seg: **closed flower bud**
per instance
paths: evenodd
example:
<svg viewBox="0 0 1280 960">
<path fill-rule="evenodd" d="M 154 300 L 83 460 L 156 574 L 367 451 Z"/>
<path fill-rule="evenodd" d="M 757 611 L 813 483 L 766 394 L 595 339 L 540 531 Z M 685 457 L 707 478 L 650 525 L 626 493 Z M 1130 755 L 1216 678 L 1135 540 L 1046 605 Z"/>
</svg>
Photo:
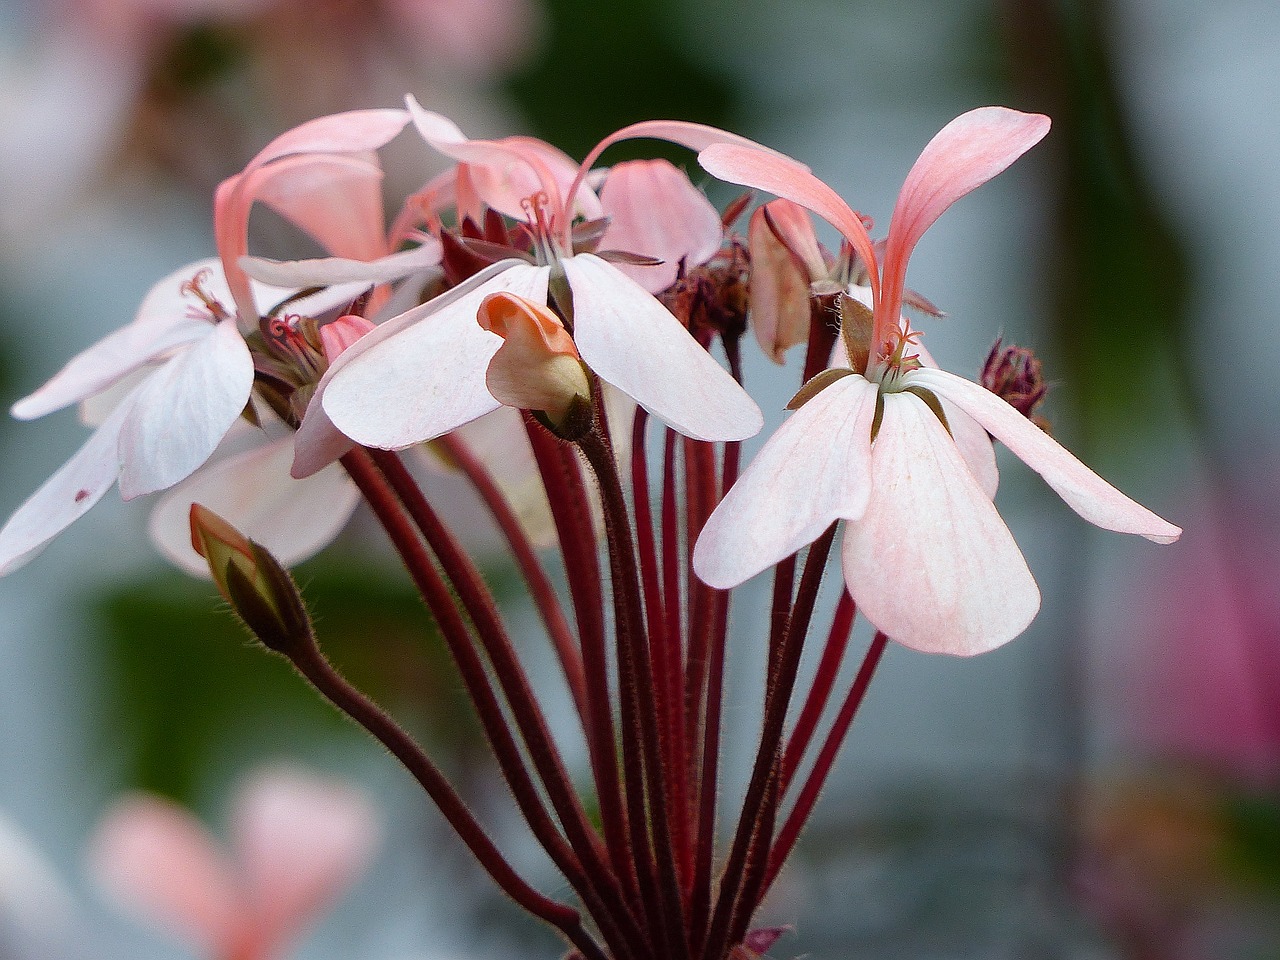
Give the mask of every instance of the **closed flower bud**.
<svg viewBox="0 0 1280 960">
<path fill-rule="evenodd" d="M 1035 410 L 1047 394 L 1048 384 L 1044 379 L 1041 360 L 1030 349 L 1011 345 L 1004 345 L 1001 338 L 997 338 L 982 368 L 980 380 L 983 386 L 1000 397 L 1047 432 L 1049 432 L 1048 423 L 1044 418 L 1036 415 Z"/>
</svg>

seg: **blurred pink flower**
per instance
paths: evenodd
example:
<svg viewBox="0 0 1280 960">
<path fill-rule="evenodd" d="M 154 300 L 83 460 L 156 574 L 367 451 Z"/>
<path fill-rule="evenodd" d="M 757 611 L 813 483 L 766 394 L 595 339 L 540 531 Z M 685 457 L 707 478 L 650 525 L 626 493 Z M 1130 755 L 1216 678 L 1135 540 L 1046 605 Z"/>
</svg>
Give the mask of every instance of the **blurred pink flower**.
<svg viewBox="0 0 1280 960">
<path fill-rule="evenodd" d="M 106 815 L 91 841 L 89 865 L 109 898 L 141 920 L 178 936 L 212 960 L 266 960 L 284 955 L 309 926 L 325 914 L 366 867 L 376 844 L 378 832 L 370 799 L 350 785 L 287 767 L 259 771 L 237 792 L 231 822 L 231 848 L 227 852 L 190 813 L 168 801 L 149 795 L 136 795 L 123 800 Z"/>
</svg>

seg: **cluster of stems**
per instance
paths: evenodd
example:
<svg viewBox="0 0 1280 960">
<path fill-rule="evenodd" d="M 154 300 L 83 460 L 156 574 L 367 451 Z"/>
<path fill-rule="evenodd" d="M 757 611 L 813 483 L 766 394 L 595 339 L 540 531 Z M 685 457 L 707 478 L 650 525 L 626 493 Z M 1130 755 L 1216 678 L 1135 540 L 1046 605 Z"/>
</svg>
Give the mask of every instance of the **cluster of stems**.
<svg viewBox="0 0 1280 960">
<path fill-rule="evenodd" d="M 453 434 L 436 441 L 472 484 L 504 536 L 553 646 L 581 723 L 590 761 L 590 787 L 575 784 L 512 633 L 480 571 L 397 453 L 357 447 L 341 461 L 389 537 L 439 627 L 494 758 L 524 821 L 579 901 L 560 903 L 535 889 L 510 863 L 419 744 L 332 668 L 313 642 L 284 652 L 317 690 L 369 731 L 408 768 L 491 878 L 521 907 L 556 928 L 585 960 L 709 960 L 752 955 L 767 933 L 750 936 L 753 916 L 792 850 L 829 773 L 887 642 L 877 633 L 849 689 L 818 737 L 839 677 L 855 618 L 855 605 L 845 590 L 835 606 L 807 692 L 796 687 L 835 524 L 803 554 L 782 560 L 773 571 L 762 723 L 750 779 L 736 812 L 721 810 L 722 723 L 731 594 L 705 586 L 692 572 L 689 556 L 699 530 L 739 472 L 739 443 L 712 444 L 683 437 L 637 410 L 630 436 L 610 436 L 596 382 L 592 424 L 573 441 L 560 439 L 527 413 L 526 428 L 553 518 L 568 596 L 562 599 L 512 507 L 481 461 Z M 826 306 L 816 300 L 808 366 L 818 368 L 835 335 Z M 738 338 L 721 336 L 730 370 L 741 381 Z M 617 457 L 617 445 L 628 443 L 630 457 Z M 620 476 L 619 462 L 630 462 L 629 477 Z M 587 812 L 598 805 L 599 827 Z"/>
</svg>

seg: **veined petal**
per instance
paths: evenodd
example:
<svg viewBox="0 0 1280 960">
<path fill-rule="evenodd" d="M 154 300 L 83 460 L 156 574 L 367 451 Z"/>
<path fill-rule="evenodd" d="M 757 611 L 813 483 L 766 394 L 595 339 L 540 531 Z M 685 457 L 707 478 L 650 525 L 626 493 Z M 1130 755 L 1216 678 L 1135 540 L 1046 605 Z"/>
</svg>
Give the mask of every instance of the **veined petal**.
<svg viewBox="0 0 1280 960">
<path fill-rule="evenodd" d="M 549 270 L 516 261 L 502 261 L 428 303 L 384 323 L 346 350 L 322 379 L 316 394 L 336 429 L 360 443 L 385 449 L 400 449 L 439 436 L 500 406 L 484 385 L 487 366 L 503 340 L 480 327 L 476 318 L 480 303 L 490 293 L 505 291 L 545 303 Z"/>
<path fill-rule="evenodd" d="M 674 283 L 682 259 L 688 268 L 707 262 L 719 249 L 724 234 L 719 213 L 683 172 L 668 161 L 657 159 L 624 162 L 613 167 L 609 172 L 600 196 L 603 213 L 611 219 L 600 243 L 600 249 L 622 251 L 653 257 L 664 261 L 659 266 L 614 265 L 651 293 L 658 293 Z"/>
<path fill-rule="evenodd" d="M 0 531 L 0 576 L 22 567 L 56 536 L 91 508 L 116 481 L 119 471 L 118 451 L 120 430 L 132 402 L 132 397 L 124 399 L 73 457 L 20 506 Z"/>
<path fill-rule="evenodd" d="M 749 300 L 751 307 L 751 329 L 764 352 L 777 364 L 785 363 L 785 352 L 789 347 L 807 341 L 810 324 L 810 276 L 800 261 L 776 234 L 766 219 L 765 207 L 759 207 L 752 215 L 747 232 L 752 267 L 749 279 Z M 808 214 L 790 201 L 775 200 L 775 204 L 786 204 L 800 211 L 807 220 Z"/>
<path fill-rule="evenodd" d="M 804 207 L 825 219 L 849 241 L 865 264 L 871 267 L 870 278 L 874 300 L 880 299 L 878 271 L 874 267 L 878 262 L 869 236 L 861 219 L 833 189 L 809 172 L 808 168 L 791 158 L 759 148 L 755 149 L 723 143 L 710 146 L 699 154 L 699 162 L 709 173 L 725 181 L 767 191 Z"/>
<path fill-rule="evenodd" d="M 298 770 L 282 767 L 258 773 L 239 795 L 233 818 L 234 845 L 256 914 L 257 932 L 265 956 L 280 956 L 293 938 L 329 906 L 365 869 L 378 840 L 377 820 L 370 801 L 363 792 L 343 782 L 318 777 Z"/>
<path fill-rule="evenodd" d="M 213 838 L 187 811 L 157 797 L 138 795 L 118 803 L 99 826 L 91 843 L 90 864 L 96 879 L 111 897 L 131 912 L 187 939 L 203 953 L 217 954 L 232 947 L 245 907 L 230 870 Z"/>
<path fill-rule="evenodd" d="M 1050 119 L 1042 115 L 1028 114 L 1002 107 L 984 107 L 966 113 L 948 123 L 926 146 L 906 178 L 893 212 L 884 258 L 884 313 L 895 318 L 900 310 L 907 261 L 914 247 L 924 233 L 951 204 L 1001 172 L 1046 135 L 1050 126 Z"/>
<path fill-rule="evenodd" d="M 871 454 L 871 500 L 863 517 L 847 524 L 843 548 L 843 569 L 849 592 L 868 621 L 893 639 L 919 651 L 969 656 L 991 650 L 1016 637 L 1031 622 L 1039 608 L 1040 594 L 1018 547 L 996 509 L 967 468 L 950 436 L 924 401 L 909 392 L 884 394 L 884 414 Z"/>
<path fill-rule="evenodd" d="M 1104 529 L 1139 535 L 1158 543 L 1174 542 L 1181 534 L 1181 530 L 1123 494 L 1096 474 L 1038 427 L 1003 400 L 979 385 L 941 370 L 921 369 L 910 374 L 912 381 L 928 387 L 966 412 L 1036 472 L 1083 518 Z"/>
<path fill-rule="evenodd" d="M 154 372 L 138 390 L 120 435 L 121 495 L 125 500 L 171 486 L 188 476 L 208 459 L 249 401 L 254 375 L 252 357 L 232 318 L 214 326 L 204 339 L 194 342 Z"/>
<path fill-rule="evenodd" d="M 756 434 L 764 423 L 758 407 L 730 375 L 693 338 L 682 324 L 648 292 L 608 263 L 593 255 L 583 254 L 561 261 L 574 298 L 574 339 L 582 358 L 600 377 L 626 393 L 655 416 L 686 436 L 706 440 L 739 440 Z"/>
<path fill-rule="evenodd" d="M 196 576 L 209 577 L 208 562 L 192 549 L 189 515 L 193 502 L 207 507 L 247 537 L 267 548 L 286 568 L 307 559 L 332 542 L 351 515 L 360 494 L 341 467 L 332 466 L 302 481 L 292 479 L 289 472 L 294 455 L 294 440 L 291 435 L 244 452 L 204 468 L 164 495 L 150 516 L 149 532 L 158 549 L 177 566 Z"/>
<path fill-rule="evenodd" d="M 287 261 L 281 261 L 252 257 L 243 257 L 239 265 L 252 278 L 277 286 L 310 287 L 354 282 L 375 283 L 390 283 L 427 269 L 439 263 L 442 251 L 441 243 L 433 237 L 427 237 L 420 246 L 383 257 L 366 261 L 334 257 Z"/>
<path fill-rule="evenodd" d="M 876 404 L 877 388 L 860 375 L 848 375 L 832 383 L 800 408 L 776 431 L 711 515 L 699 536 L 693 555 L 694 570 L 705 583 L 720 589 L 732 588 L 764 570 L 816 539 L 834 520 L 860 518 L 866 509 L 871 488 L 871 430 Z"/>
</svg>

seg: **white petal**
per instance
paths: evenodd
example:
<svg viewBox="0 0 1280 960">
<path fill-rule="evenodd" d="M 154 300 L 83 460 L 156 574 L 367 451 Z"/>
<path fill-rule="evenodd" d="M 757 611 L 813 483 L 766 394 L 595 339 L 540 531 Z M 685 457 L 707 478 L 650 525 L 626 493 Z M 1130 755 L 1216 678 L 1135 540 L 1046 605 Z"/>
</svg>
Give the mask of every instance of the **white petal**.
<svg viewBox="0 0 1280 960">
<path fill-rule="evenodd" d="M 1092 471 L 1042 430 L 1003 400 L 979 385 L 943 371 L 925 369 L 912 374 L 912 380 L 928 387 L 964 410 L 1036 472 L 1083 518 L 1104 529 L 1136 534 L 1159 543 L 1174 542 L 1182 531 L 1123 494 Z"/>
<path fill-rule="evenodd" d="M 289 261 L 278 261 L 253 257 L 241 258 L 240 265 L 250 277 L 269 284 L 288 287 L 328 286 L 337 283 L 361 282 L 366 283 L 390 283 L 439 263 L 442 250 L 440 243 L 429 236 L 420 246 L 371 261 L 354 260 L 334 257 Z"/>
<path fill-rule="evenodd" d="M 998 489 L 999 475 L 993 444 L 987 430 L 947 398 L 939 396 L 953 438 L 963 458 L 984 491 L 993 500 Z M 916 344 L 913 350 L 926 368 L 939 369 L 938 365 L 923 344 Z M 868 288 L 852 288 L 862 292 Z M 871 306 L 869 299 L 863 301 L 866 305 Z"/>
<path fill-rule="evenodd" d="M 122 402 L 79 450 L 17 510 L 0 531 L 0 576 L 9 573 L 26 564 L 51 540 L 91 508 L 116 481 L 119 471 L 118 450 L 121 427 L 130 407 L 131 399 Z"/>
<path fill-rule="evenodd" d="M 593 255 L 583 254 L 561 261 L 573 293 L 574 339 L 583 360 L 602 378 L 633 398 L 649 412 L 684 435 L 700 440 L 739 440 L 755 435 L 764 423 L 758 407 L 729 374 L 693 338 L 682 324 L 648 292 L 608 263 Z"/>
<path fill-rule="evenodd" d="M 489 393 L 484 382 L 488 363 L 502 342 L 500 337 L 482 329 L 475 318 L 481 301 L 491 292 L 506 291 L 545 303 L 549 268 L 505 260 L 431 302 L 380 325 L 341 355 L 319 385 L 323 408 L 336 428 L 359 443 L 385 449 L 400 449 L 441 435 L 500 406 Z"/>
<path fill-rule="evenodd" d="M 160 368 L 140 387 L 120 436 L 121 494 L 125 500 L 168 487 L 187 477 L 208 459 L 249 401 L 254 375 L 252 357 L 232 318 L 213 327 L 204 339 L 194 342 Z"/>
<path fill-rule="evenodd" d="M 738 585 L 816 539 L 834 520 L 859 518 L 866 510 L 871 489 L 871 430 L 878 390 L 861 376 L 851 374 L 829 385 L 795 412 L 773 435 L 712 514 L 699 536 L 693 555 L 694 570 L 703 581 L 722 590 Z"/>
<path fill-rule="evenodd" d="M 293 437 L 286 437 L 206 467 L 169 492 L 161 500 L 150 517 L 149 531 L 158 549 L 177 566 L 194 575 L 209 577 L 208 564 L 192 549 L 189 520 L 190 506 L 196 502 L 212 510 L 249 538 L 267 548 L 287 568 L 316 554 L 336 537 L 354 510 L 359 494 L 343 470 L 335 465 L 304 480 L 294 480 L 289 473 L 294 451 Z"/>
<path fill-rule="evenodd" d="M 1039 607 L 1039 591 L 1006 525 L 963 461 L 951 437 L 922 399 L 905 392 L 884 395 L 884 415 L 871 455 L 872 499 L 862 519 L 847 524 L 843 549 L 843 571 L 851 595 L 871 623 L 899 643 L 925 652 L 972 655 L 993 649 L 1019 635 L 1033 619 Z"/>
</svg>

